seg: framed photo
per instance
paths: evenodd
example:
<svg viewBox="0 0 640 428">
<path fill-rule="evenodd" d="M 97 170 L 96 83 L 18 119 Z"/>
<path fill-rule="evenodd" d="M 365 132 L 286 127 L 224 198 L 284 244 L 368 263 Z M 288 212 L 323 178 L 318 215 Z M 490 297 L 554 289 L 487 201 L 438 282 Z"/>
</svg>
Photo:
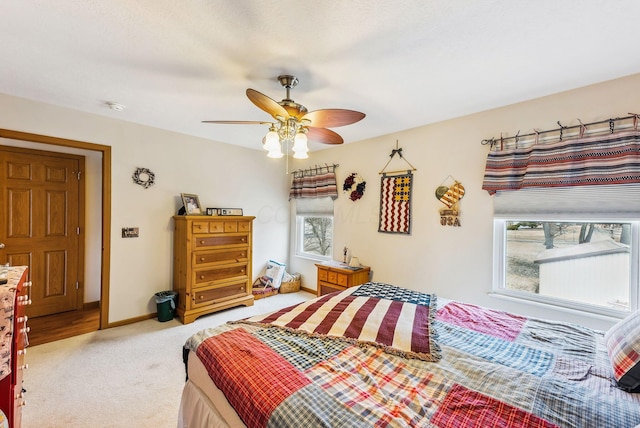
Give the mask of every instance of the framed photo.
<svg viewBox="0 0 640 428">
<path fill-rule="evenodd" d="M 199 199 L 197 195 L 193 194 L 181 193 L 181 196 L 185 210 L 185 215 L 202 215 L 203 213 Z"/>
<path fill-rule="evenodd" d="M 206 215 L 211 216 L 215 216 L 219 215 L 219 209 L 217 208 L 206 208 Z"/>
</svg>

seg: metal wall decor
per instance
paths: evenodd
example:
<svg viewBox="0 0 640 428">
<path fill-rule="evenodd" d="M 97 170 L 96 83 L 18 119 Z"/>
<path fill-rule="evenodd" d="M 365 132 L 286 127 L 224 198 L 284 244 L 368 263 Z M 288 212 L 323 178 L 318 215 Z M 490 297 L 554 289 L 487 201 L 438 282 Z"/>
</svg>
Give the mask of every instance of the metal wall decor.
<svg viewBox="0 0 640 428">
<path fill-rule="evenodd" d="M 142 168 L 138 167 L 132 175 L 132 179 L 134 183 L 140 185 L 146 189 L 152 186 L 155 182 L 155 174 L 146 168 Z"/>
<path fill-rule="evenodd" d="M 441 185 L 436 188 L 435 197 L 446 206 L 440 210 L 440 224 L 443 226 L 448 226 L 461 227 L 460 218 L 459 202 L 465 194 L 465 190 L 461 183 L 449 176 Z M 445 184 L 449 181 L 453 181 L 453 184 Z"/>
</svg>

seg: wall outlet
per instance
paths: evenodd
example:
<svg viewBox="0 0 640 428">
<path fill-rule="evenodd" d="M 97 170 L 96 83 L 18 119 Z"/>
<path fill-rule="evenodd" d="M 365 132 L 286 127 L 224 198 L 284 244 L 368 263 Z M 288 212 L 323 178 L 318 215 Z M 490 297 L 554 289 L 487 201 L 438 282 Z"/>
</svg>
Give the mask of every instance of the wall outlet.
<svg viewBox="0 0 640 428">
<path fill-rule="evenodd" d="M 139 228 L 137 227 L 124 227 L 126 228 L 122 228 L 122 238 L 132 238 L 139 237 Z"/>
</svg>

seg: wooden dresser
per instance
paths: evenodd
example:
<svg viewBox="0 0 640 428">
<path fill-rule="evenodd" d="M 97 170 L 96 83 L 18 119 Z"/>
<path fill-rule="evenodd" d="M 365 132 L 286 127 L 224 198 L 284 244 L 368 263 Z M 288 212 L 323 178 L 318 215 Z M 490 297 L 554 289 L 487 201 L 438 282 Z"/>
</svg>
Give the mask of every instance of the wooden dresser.
<svg viewBox="0 0 640 428">
<path fill-rule="evenodd" d="M 174 240 L 173 290 L 178 293 L 178 302 L 177 313 L 183 324 L 191 323 L 199 316 L 238 305 L 251 306 L 254 302 L 252 291 L 252 224 L 255 217 L 249 216 L 174 216 L 175 231 Z"/>
<path fill-rule="evenodd" d="M 319 296 L 338 291 L 342 291 L 347 288 L 362 284 L 369 280 L 370 267 L 364 266 L 357 270 L 353 270 L 346 267 L 340 267 L 321 264 L 316 264 L 317 270 L 317 295 Z"/>
<path fill-rule="evenodd" d="M 28 335 L 27 319 L 25 312 L 26 306 L 30 304 L 29 295 L 29 288 L 32 284 L 27 281 L 27 267 L 10 267 L 7 285 L 0 285 L 3 301 L 3 320 L 10 320 L 11 335 L 7 335 L 7 331 L 3 331 L 3 335 L 10 338 L 10 359 L 8 363 L 10 373 L 6 374 L 6 361 L 3 356 L 2 365 L 3 377 L 0 381 L 0 427 L 18 428 L 21 426 L 22 408 L 26 404 L 23 388 L 23 377 L 24 371 L 27 367 L 24 360 L 28 343 Z M 9 299 L 10 295 L 14 299 Z"/>
</svg>

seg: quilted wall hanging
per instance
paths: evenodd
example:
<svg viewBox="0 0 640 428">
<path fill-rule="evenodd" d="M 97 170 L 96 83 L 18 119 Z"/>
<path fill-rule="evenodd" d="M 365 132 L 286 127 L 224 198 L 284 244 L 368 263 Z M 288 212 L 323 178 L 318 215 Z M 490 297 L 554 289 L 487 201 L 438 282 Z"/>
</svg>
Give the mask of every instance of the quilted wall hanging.
<svg viewBox="0 0 640 428">
<path fill-rule="evenodd" d="M 402 156 L 402 149 L 397 147 L 396 141 L 396 149 L 392 150 L 389 160 L 381 172 L 381 188 L 380 207 L 379 226 L 378 231 L 384 233 L 411 234 L 411 199 L 413 180 L 413 171 L 417 170 Z M 407 170 L 385 172 L 385 170 L 396 154 L 412 168 Z"/>
</svg>

